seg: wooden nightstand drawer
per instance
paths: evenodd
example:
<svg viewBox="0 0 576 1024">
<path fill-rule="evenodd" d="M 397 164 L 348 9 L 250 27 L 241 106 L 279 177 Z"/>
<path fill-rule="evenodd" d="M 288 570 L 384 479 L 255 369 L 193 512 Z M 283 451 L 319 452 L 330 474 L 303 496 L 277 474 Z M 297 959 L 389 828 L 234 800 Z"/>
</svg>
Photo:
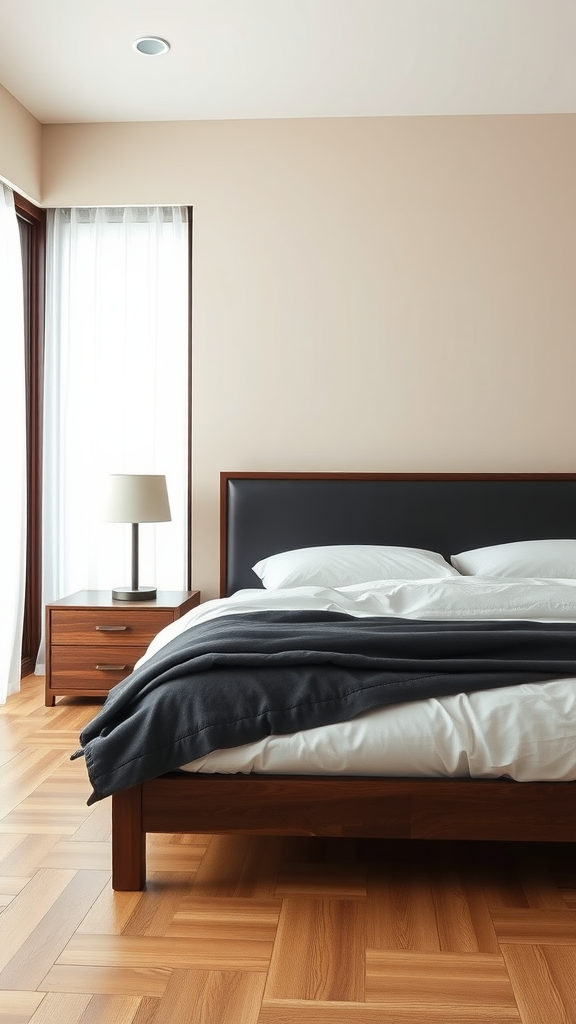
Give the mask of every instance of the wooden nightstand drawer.
<svg viewBox="0 0 576 1024">
<path fill-rule="evenodd" d="M 159 631 L 175 619 L 170 610 L 150 609 L 134 610 L 80 609 L 72 611 L 68 609 L 53 609 L 51 619 L 52 645 L 77 645 L 108 646 L 117 644 L 124 647 L 133 645 L 146 646 Z"/>
<path fill-rule="evenodd" d="M 53 688 L 58 692 L 69 690 L 77 690 L 79 686 L 92 690 L 107 691 L 131 673 L 137 660 L 145 653 L 146 647 L 131 647 L 124 650 L 114 647 L 86 647 L 78 648 L 63 646 L 53 649 L 51 667 Z"/>
</svg>

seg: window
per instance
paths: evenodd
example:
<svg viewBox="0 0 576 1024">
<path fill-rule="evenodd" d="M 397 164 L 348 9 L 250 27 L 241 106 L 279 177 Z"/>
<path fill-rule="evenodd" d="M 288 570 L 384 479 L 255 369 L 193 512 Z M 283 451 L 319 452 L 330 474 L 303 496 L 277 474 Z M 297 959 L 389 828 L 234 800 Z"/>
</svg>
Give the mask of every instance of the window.
<svg viewBox="0 0 576 1024">
<path fill-rule="evenodd" d="M 44 359 L 46 248 L 46 212 L 16 193 L 14 199 L 21 238 L 25 311 L 27 407 L 27 501 L 28 507 L 27 530 L 26 590 L 21 665 L 22 676 L 34 671 L 42 634 L 43 620 L 42 585 L 42 514 L 43 504 L 42 483 Z M 186 433 L 188 438 L 187 525 L 186 529 L 188 553 L 190 548 L 191 517 L 190 440 L 191 420 L 190 397 L 191 293 L 192 257 L 192 209 L 188 208 L 188 373 L 188 416 Z M 191 586 L 191 565 L 187 557 L 186 586 Z"/>
<path fill-rule="evenodd" d="M 147 525 L 140 552 L 140 579 L 163 590 L 184 589 L 190 580 L 189 523 L 190 519 L 189 446 L 190 356 L 190 229 L 189 212 L 186 207 L 61 208 L 48 211 L 45 333 L 43 483 L 43 599 L 47 603 L 80 590 L 109 590 L 126 582 L 130 530 L 103 522 L 101 498 L 109 473 L 160 473 L 166 476 L 172 517 L 169 523 Z M 35 670 L 43 672 L 43 644 Z"/>
</svg>

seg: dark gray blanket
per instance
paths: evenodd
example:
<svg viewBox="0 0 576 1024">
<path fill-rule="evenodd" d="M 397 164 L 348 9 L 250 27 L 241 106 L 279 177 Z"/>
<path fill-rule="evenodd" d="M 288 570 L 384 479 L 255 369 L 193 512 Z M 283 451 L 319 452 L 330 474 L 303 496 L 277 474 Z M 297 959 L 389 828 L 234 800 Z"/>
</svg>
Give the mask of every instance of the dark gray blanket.
<svg viewBox="0 0 576 1024">
<path fill-rule="evenodd" d="M 573 624 L 518 622 L 439 622 L 377 617 L 358 618 L 337 612 L 295 611 L 272 611 L 235 614 L 196 625 L 179 635 L 111 691 L 98 715 L 83 729 L 80 740 L 87 765 L 93 790 L 89 803 L 176 768 L 215 749 L 240 745 L 274 734 L 284 734 L 342 721 L 377 706 L 576 674 L 576 628 Z"/>
</svg>

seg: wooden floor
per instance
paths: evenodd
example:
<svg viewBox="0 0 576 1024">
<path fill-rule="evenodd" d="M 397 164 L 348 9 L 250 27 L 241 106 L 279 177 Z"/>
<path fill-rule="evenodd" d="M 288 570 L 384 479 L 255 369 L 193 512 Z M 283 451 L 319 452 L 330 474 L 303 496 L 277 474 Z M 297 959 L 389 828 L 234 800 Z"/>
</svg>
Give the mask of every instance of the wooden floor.
<svg viewBox="0 0 576 1024">
<path fill-rule="evenodd" d="M 43 679 L 30 677 L 0 711 L 0 1024 L 361 1024 L 576 1024 L 576 857 L 570 848 L 540 844 L 471 844 L 157 835 L 149 838 L 149 884 L 144 893 L 112 893 L 110 885 L 110 801 L 87 807 L 88 785 L 83 759 L 70 761 L 82 725 L 92 717 L 98 705 L 71 698 L 48 709 L 43 706 Z"/>
</svg>

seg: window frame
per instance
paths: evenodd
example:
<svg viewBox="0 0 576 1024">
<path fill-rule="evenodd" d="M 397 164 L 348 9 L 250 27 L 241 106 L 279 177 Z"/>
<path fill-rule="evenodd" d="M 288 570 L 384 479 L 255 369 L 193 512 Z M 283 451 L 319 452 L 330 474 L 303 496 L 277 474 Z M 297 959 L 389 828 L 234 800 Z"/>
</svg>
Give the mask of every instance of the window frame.
<svg viewBox="0 0 576 1024">
<path fill-rule="evenodd" d="M 24 298 L 26 309 L 26 371 L 27 483 L 27 537 L 25 599 L 21 661 L 21 677 L 34 671 L 41 635 L 42 592 L 42 436 L 44 341 L 45 248 L 46 230 L 46 212 L 15 191 L 14 200 L 17 219 L 29 227 L 28 239 L 29 243 Z"/>
<path fill-rule="evenodd" d="M 27 540 L 25 598 L 21 662 L 21 678 L 34 672 L 42 634 L 42 512 L 44 337 L 46 252 L 46 211 L 14 190 L 15 211 L 20 222 L 25 222 L 29 227 L 29 250 L 25 298 L 27 318 L 26 352 L 27 420 Z M 188 262 L 189 287 L 188 298 L 188 562 L 187 568 L 188 590 L 192 584 L 192 335 L 193 259 L 193 208 L 188 206 L 189 257 Z"/>
</svg>

